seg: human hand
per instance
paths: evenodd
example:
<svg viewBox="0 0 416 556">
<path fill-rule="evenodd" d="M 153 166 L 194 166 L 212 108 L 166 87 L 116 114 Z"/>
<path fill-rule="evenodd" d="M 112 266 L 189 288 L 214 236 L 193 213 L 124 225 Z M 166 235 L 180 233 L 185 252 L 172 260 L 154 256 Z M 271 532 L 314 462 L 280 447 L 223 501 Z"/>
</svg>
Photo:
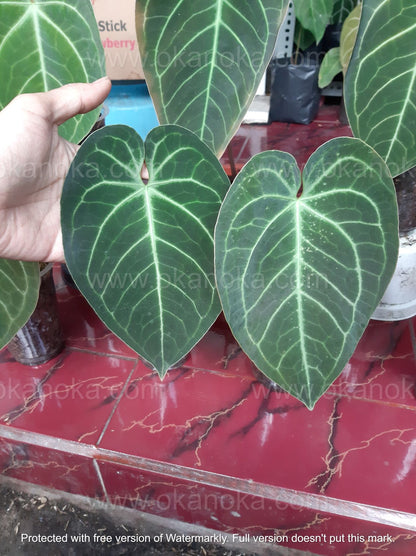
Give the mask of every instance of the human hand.
<svg viewBox="0 0 416 556">
<path fill-rule="evenodd" d="M 64 180 L 73 159 L 79 147 L 65 140 L 58 135 L 58 126 L 77 114 L 85 113 L 99 106 L 106 98 L 111 88 L 110 78 L 103 78 L 91 84 L 71 84 L 44 93 L 26 94 L 18 96 L 0 112 L 0 257 L 23 260 L 57 262 L 64 260 L 60 220 L 60 201 Z"/>
</svg>

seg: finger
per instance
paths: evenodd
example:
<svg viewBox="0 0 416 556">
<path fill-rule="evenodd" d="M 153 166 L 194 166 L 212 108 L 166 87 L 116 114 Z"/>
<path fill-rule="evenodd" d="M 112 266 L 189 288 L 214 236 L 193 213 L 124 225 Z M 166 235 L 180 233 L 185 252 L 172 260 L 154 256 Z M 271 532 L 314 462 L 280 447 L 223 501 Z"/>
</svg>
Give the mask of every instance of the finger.
<svg viewBox="0 0 416 556">
<path fill-rule="evenodd" d="M 42 100 L 47 107 L 51 119 L 55 124 L 59 125 L 76 115 L 88 112 L 99 106 L 109 94 L 111 87 L 111 82 L 108 76 L 89 84 L 84 83 L 70 84 L 50 91 L 42 94 Z"/>
</svg>

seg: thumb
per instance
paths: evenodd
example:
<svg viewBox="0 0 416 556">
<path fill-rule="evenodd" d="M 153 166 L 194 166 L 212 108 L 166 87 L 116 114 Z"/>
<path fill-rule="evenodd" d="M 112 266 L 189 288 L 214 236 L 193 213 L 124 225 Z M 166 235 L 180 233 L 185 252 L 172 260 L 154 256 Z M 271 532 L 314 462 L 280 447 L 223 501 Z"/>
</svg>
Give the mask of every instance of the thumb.
<svg viewBox="0 0 416 556">
<path fill-rule="evenodd" d="M 111 87 L 111 81 L 107 76 L 92 83 L 83 83 L 69 84 L 42 94 L 42 99 L 48 107 L 48 111 L 51 119 L 55 124 L 60 125 L 75 115 L 87 113 L 100 105 L 109 94 Z"/>
</svg>

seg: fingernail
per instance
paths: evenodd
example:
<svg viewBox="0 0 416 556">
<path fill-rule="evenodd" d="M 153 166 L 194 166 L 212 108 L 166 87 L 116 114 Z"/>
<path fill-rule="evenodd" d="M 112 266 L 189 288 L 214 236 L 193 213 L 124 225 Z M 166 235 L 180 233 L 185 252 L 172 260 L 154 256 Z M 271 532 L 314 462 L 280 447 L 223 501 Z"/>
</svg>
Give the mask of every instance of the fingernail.
<svg viewBox="0 0 416 556">
<path fill-rule="evenodd" d="M 96 80 L 95 82 L 94 80 L 94 83 L 98 83 L 106 81 L 110 81 L 110 78 L 107 76 L 105 76 L 101 78 Z"/>
</svg>

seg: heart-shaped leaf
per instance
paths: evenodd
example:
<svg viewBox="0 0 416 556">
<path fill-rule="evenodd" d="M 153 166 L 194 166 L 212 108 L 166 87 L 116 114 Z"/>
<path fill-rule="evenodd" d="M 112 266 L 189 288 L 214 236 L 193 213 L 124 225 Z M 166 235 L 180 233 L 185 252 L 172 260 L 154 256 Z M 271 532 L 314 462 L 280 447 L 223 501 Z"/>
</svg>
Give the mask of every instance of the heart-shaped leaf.
<svg viewBox="0 0 416 556">
<path fill-rule="evenodd" d="M 78 287 L 107 326 L 137 352 L 163 376 L 169 368 L 184 356 L 207 331 L 218 315 L 220 308 L 214 280 L 213 232 L 220 205 L 230 182 L 215 155 L 194 134 L 178 126 L 156 127 L 148 136 L 145 144 L 133 129 L 125 126 L 108 126 L 95 133 L 83 144 L 74 161 L 65 183 L 62 200 L 62 223 L 66 261 Z M 149 172 L 149 183 L 143 184 L 140 174 L 144 158 Z"/>
<path fill-rule="evenodd" d="M 416 165 L 416 8 L 416 4 L 409 0 L 366 0 L 363 4 L 361 20 L 357 39 L 345 81 L 345 102 L 347 113 L 354 135 L 371 145 L 386 162 L 394 177 Z"/>
<path fill-rule="evenodd" d="M 297 18 L 303 27 L 312 33 L 317 44 L 321 40 L 324 34 L 326 27 L 330 21 L 334 6 L 334 0 L 294 0 L 295 12 Z"/>
<path fill-rule="evenodd" d="M 40 0 L 22 1 L 0 0 L 0 74 L 3 78 L 0 90 L 0 110 L 18 94 L 46 91 L 71 82 L 89 82 L 105 75 L 105 66 L 104 53 L 91 3 L 84 0 Z M 60 127 L 60 134 L 68 140 L 78 143 L 89 131 L 97 119 L 99 108 L 87 114 L 75 117 Z"/>
<path fill-rule="evenodd" d="M 216 153 L 220 155 L 239 126 L 254 96 L 272 54 L 277 36 L 278 30 L 288 4 L 287 0 L 136 0 L 136 27 L 145 76 L 161 124 L 179 124 L 194 132 Z"/>
<path fill-rule="evenodd" d="M 215 239 L 217 284 L 225 315 L 237 341 L 261 371 L 311 408 L 342 370 L 350 357 L 390 279 L 395 267 L 398 248 L 398 220 L 394 186 L 386 165 L 372 149 L 359 140 L 350 138 L 339 138 L 326 143 L 311 156 L 303 172 L 303 189 L 301 193 L 301 175 L 293 156 L 283 152 L 267 151 L 256 156 L 243 168 L 226 197 L 219 215 Z"/>
<path fill-rule="evenodd" d="M 29 318 L 35 309 L 38 298 L 40 281 L 39 264 L 12 260 L 0 259 L 0 289 L 1 293 L 0 300 L 0 349 L 6 345 Z"/>
</svg>

